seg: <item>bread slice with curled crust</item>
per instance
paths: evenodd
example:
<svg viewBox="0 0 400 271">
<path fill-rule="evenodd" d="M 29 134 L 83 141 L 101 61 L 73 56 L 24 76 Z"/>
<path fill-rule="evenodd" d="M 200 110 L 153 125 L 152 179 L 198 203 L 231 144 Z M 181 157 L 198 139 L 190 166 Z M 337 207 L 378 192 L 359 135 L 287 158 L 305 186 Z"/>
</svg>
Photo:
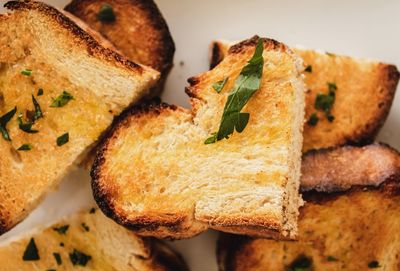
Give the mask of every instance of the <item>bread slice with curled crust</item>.
<svg viewBox="0 0 400 271">
<path fill-rule="evenodd" d="M 284 45 L 271 39 L 264 39 L 264 69 L 260 88 L 249 101 L 242 111 L 251 113 L 249 123 L 242 133 L 235 133 L 228 139 L 207 146 L 204 142 L 218 128 L 225 102 L 236 77 L 254 52 L 258 36 L 231 47 L 225 60 L 212 70 L 189 79 L 190 85 L 186 91 L 191 98 L 192 110 L 164 104 L 151 104 L 129 110 L 116 121 L 101 146 L 91 173 L 95 199 L 105 214 L 141 235 L 163 238 L 189 238 L 209 228 L 229 232 L 278 238 L 294 238 L 296 234 L 296 220 L 301 199 L 298 193 L 298 181 L 300 177 L 300 166 L 304 102 L 304 86 L 301 74 L 301 61 Z M 226 77 L 230 78 L 220 94 L 215 91 L 211 86 Z"/>
<path fill-rule="evenodd" d="M 400 156 L 398 152 L 386 145 L 375 144 L 362 147 L 341 147 L 329 150 L 316 151 L 305 155 L 303 160 L 301 185 L 306 203 L 300 210 L 298 240 L 294 242 L 244 238 L 227 235 L 221 236 L 218 247 L 219 271 L 288 270 L 299 270 L 302 265 L 307 270 L 369 270 L 374 267 L 378 270 L 396 271 L 400 269 L 399 250 L 400 234 L 398 230 L 400 226 L 400 220 L 398 215 L 400 211 Z"/>
<path fill-rule="evenodd" d="M 90 270 L 115 271 L 115 270 L 138 271 L 189 271 L 180 255 L 175 252 L 167 245 L 157 240 L 148 238 L 142 238 L 125 229 L 106 217 L 98 209 L 94 209 L 82 211 L 65 218 L 50 226 L 42 226 L 23 234 L 23 236 L 15 237 L 0 245 L 0 252 L 1 270 L 17 270 L 21 271 L 42 270 Z M 23 255 L 32 237 L 40 258 L 35 261 L 23 261 Z M 80 266 L 72 261 L 71 255 L 75 250 L 88 256 L 90 260 Z"/>
<path fill-rule="evenodd" d="M 96 142 L 107 127 L 112 123 L 113 117 L 117 115 L 132 103 L 142 98 L 156 83 L 159 76 L 158 72 L 130 61 L 110 50 L 106 49 L 69 19 L 57 10 L 43 3 L 32 1 L 11 1 L 4 5 L 11 12 L 0 16 L 0 116 L 16 107 L 17 112 L 6 125 L 12 141 L 7 141 L 0 137 L 0 150 L 2 154 L 0 160 L 0 234 L 7 231 L 24 218 L 61 179 L 72 167 L 82 159 L 89 148 Z M 17 118 L 20 114 L 24 122 L 33 121 L 32 114 L 35 110 L 32 95 L 40 106 L 43 117 L 36 119 L 32 129 L 38 133 L 27 133 L 19 128 Z M 63 106 L 51 107 L 53 100 L 61 95 L 65 91 L 72 95 L 73 99 Z M 69 133 L 69 142 L 59 147 L 56 139 L 65 133 Z M 17 151 L 24 144 L 31 144 L 31 151 Z M 43 95 L 38 95 L 38 89 L 43 89 Z M 32 70 L 30 74 L 21 72 L 28 69 Z"/>
<path fill-rule="evenodd" d="M 399 78 L 399 73 L 396 66 L 375 61 L 360 59 L 303 49 L 293 49 L 304 61 L 305 67 L 311 67 L 304 72 L 307 89 L 306 98 L 306 120 L 310 119 L 311 114 L 317 113 L 320 120 L 313 126 L 306 123 L 304 129 L 304 140 L 303 151 L 339 146 L 347 144 L 361 145 L 371 143 L 375 138 L 387 117 L 393 101 Z M 328 94 L 328 89 L 327 83 L 335 83 L 337 87 L 336 98 L 333 106 L 332 113 L 335 118 L 333 122 L 329 122 L 322 112 L 315 109 L 315 101 L 318 93 Z M 223 59 L 232 43 L 224 41 L 216 41 L 211 44 L 210 53 L 210 62 L 212 68 Z"/>
<path fill-rule="evenodd" d="M 167 24 L 156 4 L 153 0 L 120 0 L 116 1 L 90 0 L 72 0 L 64 9 L 74 15 L 83 21 L 91 28 L 99 33 L 114 45 L 116 49 L 129 59 L 136 62 L 153 68 L 161 73 L 161 80 L 159 81 L 158 88 L 154 88 L 150 94 L 153 96 L 159 94 L 163 87 L 167 76 L 173 65 L 173 58 L 175 50 L 175 46 Z M 105 3 L 111 6 L 115 15 L 115 21 L 111 22 L 103 22 L 98 19 L 98 14 Z"/>
</svg>

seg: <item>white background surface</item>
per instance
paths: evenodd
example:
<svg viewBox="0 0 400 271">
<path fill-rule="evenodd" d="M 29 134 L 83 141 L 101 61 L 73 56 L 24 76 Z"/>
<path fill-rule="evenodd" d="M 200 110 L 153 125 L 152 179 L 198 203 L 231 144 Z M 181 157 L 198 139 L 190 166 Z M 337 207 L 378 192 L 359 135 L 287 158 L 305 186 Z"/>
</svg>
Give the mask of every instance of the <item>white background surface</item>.
<svg viewBox="0 0 400 271">
<path fill-rule="evenodd" d="M 393 0 L 377 1 L 366 0 L 360 1 L 339 0 L 333 1 L 312 0 L 294 1 L 285 0 L 277 1 L 259 0 L 255 1 L 231 0 L 156 0 L 168 23 L 176 45 L 175 66 L 168 80 L 163 98 L 167 102 L 188 107 L 187 96 L 183 93 L 187 78 L 208 69 L 208 45 L 213 39 L 222 38 L 230 40 L 242 40 L 255 34 L 276 39 L 290 45 L 301 45 L 308 48 L 315 48 L 334 53 L 376 59 L 400 65 L 400 1 Z M 90 180 L 87 172 L 79 170 L 70 174 L 63 182 L 59 190 L 50 194 L 41 206 L 30 215 L 26 220 L 4 236 L 0 237 L 0 241 L 4 241 L 39 224 L 48 223 L 83 206 L 87 206 L 93 203 L 89 184 Z M 210 231 L 190 240 L 179 241 L 172 243 L 184 256 L 193 271 L 216 271 L 215 252 L 215 232 Z M 400 95 L 396 96 L 390 115 L 378 139 L 400 149 Z M 45 1 L 62 8 L 68 1 Z M 183 66 L 179 65 L 181 61 L 185 62 Z"/>
</svg>

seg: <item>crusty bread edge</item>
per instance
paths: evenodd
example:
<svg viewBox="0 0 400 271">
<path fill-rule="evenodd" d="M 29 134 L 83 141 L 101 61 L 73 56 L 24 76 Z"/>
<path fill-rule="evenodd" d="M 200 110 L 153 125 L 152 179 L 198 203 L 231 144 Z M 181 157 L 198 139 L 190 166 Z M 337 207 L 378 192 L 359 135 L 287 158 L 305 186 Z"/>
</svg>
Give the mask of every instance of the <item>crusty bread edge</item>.
<svg viewBox="0 0 400 271">
<path fill-rule="evenodd" d="M 65 15 L 56 9 L 43 3 L 29 0 L 25 0 L 23 1 L 10 1 L 5 4 L 4 7 L 10 10 L 34 10 L 39 12 L 45 16 L 57 22 L 57 24 L 74 35 L 80 42 L 85 45 L 89 54 L 113 64 L 117 66 L 131 70 L 140 74 L 145 70 L 142 66 L 131 61 L 125 58 L 114 51 L 103 47 L 91 36 L 79 27 L 78 25 Z"/>
</svg>

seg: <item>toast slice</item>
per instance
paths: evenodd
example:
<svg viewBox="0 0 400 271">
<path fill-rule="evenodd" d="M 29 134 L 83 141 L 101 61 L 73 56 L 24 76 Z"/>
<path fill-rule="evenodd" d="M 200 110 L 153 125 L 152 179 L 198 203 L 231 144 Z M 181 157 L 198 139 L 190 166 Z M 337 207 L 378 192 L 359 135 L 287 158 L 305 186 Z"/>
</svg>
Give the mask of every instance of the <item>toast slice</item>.
<svg viewBox="0 0 400 271">
<path fill-rule="evenodd" d="M 167 25 L 160 11 L 153 0 L 111 0 L 107 1 L 99 0 L 72 0 L 64 9 L 71 13 L 83 21 L 111 42 L 124 56 L 133 61 L 153 68 L 161 73 L 161 78 L 158 88 L 153 90 L 151 95 L 157 95 L 161 91 L 167 76 L 173 65 L 173 58 L 175 50 L 175 46 Z M 101 18 L 101 14 L 106 14 L 103 7 L 108 7 L 109 11 L 114 16 Z"/>
<path fill-rule="evenodd" d="M 258 36 L 232 47 L 224 61 L 210 71 L 189 79 L 190 86 L 185 90 L 191 98 L 192 111 L 183 108 L 161 104 L 152 104 L 130 110 L 117 120 L 101 145 L 91 172 L 95 199 L 105 214 L 141 235 L 163 238 L 189 238 L 209 228 L 235 233 L 283 238 L 294 238 L 297 232 L 296 225 L 298 210 L 301 200 L 298 191 L 300 167 L 304 101 L 304 86 L 301 74 L 302 62 L 285 45 L 269 39 L 264 40 L 263 64 L 264 70 L 261 75 L 261 86 L 243 109 L 250 114 L 250 120 L 245 130 L 213 144 L 205 144 L 205 140 L 218 127 L 229 92 L 242 69 L 254 52 Z M 230 78 L 219 94 L 212 85 L 226 77 Z"/>
<path fill-rule="evenodd" d="M 149 89 L 155 85 L 159 75 L 157 71 L 131 62 L 112 51 L 102 47 L 90 36 L 57 10 L 42 3 L 31 1 L 10 1 L 4 6 L 14 12 L 0 16 L 0 107 L 1 121 L 0 150 L 2 154 L 0 160 L 0 234 L 8 230 L 25 217 L 40 201 L 44 195 L 58 184 L 60 180 L 74 164 L 79 162 L 91 145 L 95 143 L 103 132 L 112 122 L 114 116 L 119 114 L 122 110 L 145 95 Z"/>
<path fill-rule="evenodd" d="M 399 153 L 387 146 L 375 144 L 361 148 L 357 147 L 346 147 L 325 151 L 313 152 L 305 156 L 301 182 L 302 190 L 308 190 L 303 194 L 306 204 L 300 209 L 298 241 L 293 242 L 243 238 L 225 235 L 219 240 L 218 251 L 219 266 L 221 271 L 284 270 L 367 270 L 371 269 L 393 271 L 399 270 L 400 236 L 398 229 L 400 225 L 400 220 L 398 215 L 400 211 L 400 158 Z M 329 162 L 328 172 L 323 172 L 324 167 Z M 318 174 L 322 174 L 322 178 L 317 179 Z M 334 170 L 338 175 L 331 174 Z"/>
<path fill-rule="evenodd" d="M 303 151 L 339 146 L 347 144 L 364 145 L 372 142 L 375 138 L 387 117 L 393 101 L 399 78 L 399 73 L 396 67 L 392 65 L 364 59 L 355 59 L 350 57 L 318 52 L 313 50 L 293 49 L 303 59 L 306 68 L 304 74 L 307 88 L 306 99 L 306 123 L 304 129 L 304 138 Z M 231 43 L 224 41 L 217 41 L 212 43 L 210 61 L 212 68 L 225 57 Z M 331 102 L 332 108 L 327 113 L 320 109 L 323 105 L 323 100 L 330 99 L 328 94 L 331 89 L 335 100 Z M 317 94 L 323 94 L 325 98 L 320 98 L 318 108 L 316 110 Z"/>
<path fill-rule="evenodd" d="M 103 215 L 100 211 L 94 208 L 76 214 L 46 228 L 39 228 L 15 240 L 4 243 L 0 246 L 0 257 L 1 265 L 0 270 L 5 271 L 17 270 L 21 271 L 42 270 L 95 270 L 112 271 L 116 270 L 149 271 L 187 271 L 188 269 L 180 256 L 166 245 L 153 239 L 143 239 L 125 229 Z"/>
</svg>

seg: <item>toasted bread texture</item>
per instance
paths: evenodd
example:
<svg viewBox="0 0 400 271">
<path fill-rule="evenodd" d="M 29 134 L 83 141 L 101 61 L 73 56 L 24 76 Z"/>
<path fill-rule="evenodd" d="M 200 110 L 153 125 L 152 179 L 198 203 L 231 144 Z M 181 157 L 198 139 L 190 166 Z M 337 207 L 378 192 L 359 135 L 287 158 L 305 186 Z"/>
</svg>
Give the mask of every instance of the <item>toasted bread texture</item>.
<svg viewBox="0 0 400 271">
<path fill-rule="evenodd" d="M 372 143 L 387 117 L 393 101 L 399 78 L 399 72 L 395 66 L 379 62 L 318 52 L 313 50 L 293 49 L 303 59 L 306 69 L 304 73 L 307 88 L 306 99 L 306 120 L 310 120 L 312 114 L 316 113 L 319 120 L 314 126 L 307 121 L 304 128 L 304 138 L 303 151 L 339 146 L 347 144 L 360 145 Z M 331 123 L 322 111 L 315 108 L 317 94 L 329 94 L 328 82 L 337 86 L 335 99 L 331 112 L 334 119 Z M 224 58 L 230 46 L 230 42 L 220 41 L 212 42 L 210 61 L 212 68 Z"/>
<path fill-rule="evenodd" d="M 116 221 L 140 234 L 165 238 L 186 238 L 191 237 L 209 228 L 230 232 L 279 238 L 293 238 L 296 234 L 296 222 L 301 199 L 298 194 L 304 105 L 304 86 L 301 75 L 301 62 L 286 46 L 273 40 L 265 39 L 263 56 L 265 61 L 260 88 L 249 101 L 243 110 L 250 113 L 249 123 L 242 133 L 235 133 L 229 138 L 207 146 L 204 142 L 218 127 L 229 92 L 234 83 L 234 79 L 228 81 L 221 93 L 217 93 L 211 86 L 226 77 L 236 78 L 254 52 L 258 37 L 254 37 L 231 48 L 226 58 L 213 70 L 189 79 L 190 86 L 186 90 L 191 98 L 192 111 L 164 104 L 151 104 L 129 110 L 113 124 L 113 128 L 103 142 L 92 170 L 92 184 L 96 201 L 105 213 Z"/>
<path fill-rule="evenodd" d="M 162 87 L 169 72 L 173 65 L 173 59 L 175 46 L 166 22 L 157 6 L 153 0 L 113 0 L 109 1 L 97 0 L 73 0 L 64 9 L 71 13 L 86 23 L 93 29 L 98 32 L 108 40 L 125 56 L 133 61 L 146 65 L 153 68 L 161 73 L 161 78 L 159 87 L 153 90 L 152 96 L 158 94 Z M 111 6 L 115 16 L 115 21 L 102 21 L 97 17 L 104 4 Z"/>
<path fill-rule="evenodd" d="M 159 73 L 153 69 L 138 65 L 101 46 L 89 35 L 57 10 L 42 3 L 30 1 L 10 1 L 5 6 L 14 12 L 0 16 L 0 114 L 4 115 L 15 107 L 16 113 L 5 125 L 10 136 L 11 142 L 0 137 L 0 150 L 2 154 L 0 160 L 0 234 L 8 230 L 25 217 L 48 191 L 52 189 L 74 164 L 79 162 L 89 147 L 96 142 L 105 129 L 111 124 L 114 116 L 120 113 L 123 109 L 141 98 L 157 81 Z M 31 133 L 26 127 L 21 129 L 18 118 L 25 124 L 31 123 Z M 31 150 L 22 151 L 17 149 L 26 144 L 30 144 Z"/>
<path fill-rule="evenodd" d="M 47 228 L 39 228 L 19 238 L 0 245 L 0 257 L 1 263 L 0 270 L 5 271 L 17 270 L 21 271 L 42 270 L 92 270 L 115 271 L 119 270 L 146 271 L 187 271 L 188 269 L 180 256 L 166 245 L 153 239 L 143 239 L 104 216 L 98 209 L 93 209 L 81 212 L 62 220 Z M 32 239 L 36 248 L 38 257 L 31 251 L 26 256 L 26 250 Z M 23 259 L 24 255 L 29 258 Z"/>
<path fill-rule="evenodd" d="M 306 155 L 305 159 L 307 166 L 302 169 L 303 176 L 301 185 L 305 184 L 305 191 L 303 197 L 307 203 L 300 209 L 298 241 L 291 242 L 244 238 L 225 235 L 220 238 L 218 248 L 218 256 L 220 271 L 259 270 L 284 271 L 289 270 L 368 270 L 372 269 L 394 271 L 399 270 L 400 266 L 399 254 L 400 254 L 399 235 L 400 220 L 398 214 L 400 210 L 400 156 L 396 151 L 385 145 L 371 145 L 362 148 L 354 147 L 345 147 Z M 338 179 L 335 175 L 323 173 L 321 164 L 324 160 L 333 161 L 328 170 L 337 172 Z M 322 173 L 321 183 L 315 179 L 316 172 Z M 316 188 L 312 190 L 311 183 Z M 337 163 L 338 158 L 343 161 Z"/>
</svg>

